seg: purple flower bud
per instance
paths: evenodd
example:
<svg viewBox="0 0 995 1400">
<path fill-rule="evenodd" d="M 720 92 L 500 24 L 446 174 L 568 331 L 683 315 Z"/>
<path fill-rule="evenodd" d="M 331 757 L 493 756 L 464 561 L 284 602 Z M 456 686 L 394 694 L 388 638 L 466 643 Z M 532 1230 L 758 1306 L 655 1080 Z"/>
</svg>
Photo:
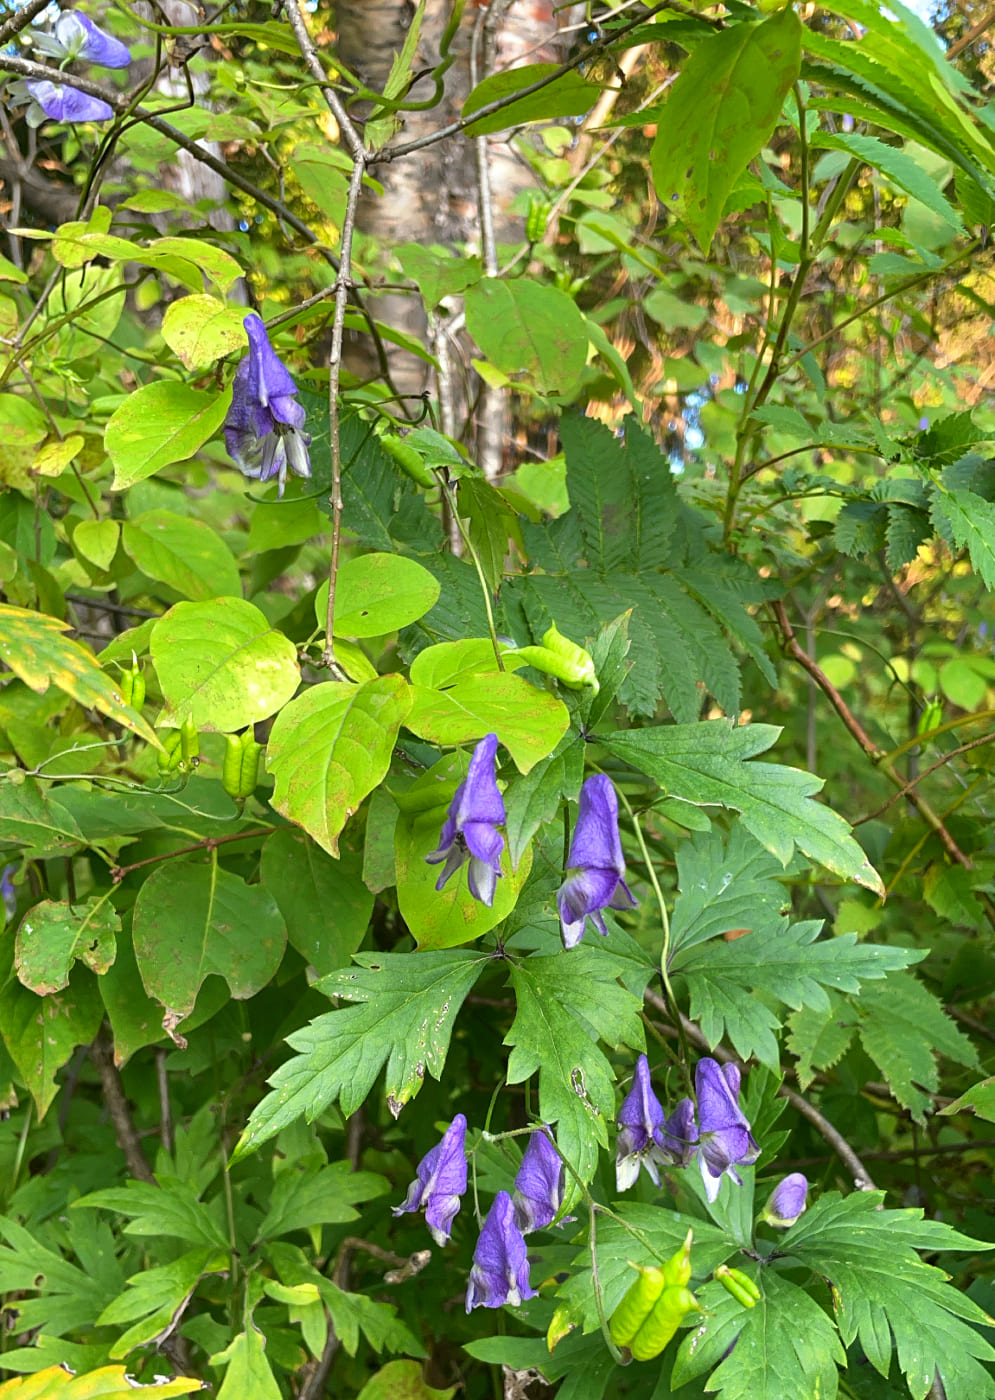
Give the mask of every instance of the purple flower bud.
<svg viewBox="0 0 995 1400">
<path fill-rule="evenodd" d="M 55 22 L 53 34 L 32 33 L 32 42 L 39 51 L 61 60 L 81 59 L 108 68 L 125 68 L 130 64 L 131 56 L 125 44 L 105 32 L 85 15 L 76 10 L 67 10 L 60 13 Z"/>
<path fill-rule="evenodd" d="M 606 908 L 621 910 L 635 908 L 636 901 L 625 882 L 625 864 L 619 835 L 617 798 L 610 779 L 604 775 L 593 775 L 586 780 L 580 792 L 578 817 L 568 855 L 566 878 L 560 888 L 557 897 L 563 940 L 568 949 L 576 945 L 584 934 L 588 916 L 601 934 L 606 935 L 607 931 L 602 912 Z"/>
<path fill-rule="evenodd" d="M 506 821 L 504 803 L 496 782 L 495 759 L 498 742 L 496 734 L 489 734 L 476 745 L 468 767 L 467 776 L 456 790 L 440 835 L 438 848 L 425 857 L 428 864 L 446 863 L 436 885 L 436 890 L 441 890 L 456 871 L 469 859 L 468 885 L 471 895 L 490 908 L 493 904 L 497 879 L 501 873 L 500 859 L 505 840 L 495 828 Z"/>
<path fill-rule="evenodd" d="M 763 1214 L 763 1219 L 768 1223 L 779 1228 L 787 1228 L 794 1224 L 806 1208 L 806 1201 L 808 1190 L 808 1182 L 803 1174 L 795 1172 L 785 1176 L 772 1193 Z"/>
<path fill-rule="evenodd" d="M 563 1163 L 551 1140 L 547 1128 L 532 1133 L 515 1179 L 513 1201 L 516 1224 L 523 1234 L 548 1227 L 556 1217 L 563 1199 Z"/>
<path fill-rule="evenodd" d="M 760 1150 L 750 1130 L 750 1125 L 737 1103 L 740 1078 L 739 1069 L 729 1064 L 720 1067 L 715 1060 L 707 1057 L 697 1062 L 695 1079 L 699 1127 L 699 1161 L 707 1198 L 711 1202 L 717 1198 L 723 1175 L 727 1175 L 737 1184 L 743 1184 L 735 1169 L 737 1163 L 749 1164 L 756 1160 Z"/>
<path fill-rule="evenodd" d="M 652 1090 L 647 1055 L 639 1055 L 631 1089 L 620 1107 L 618 1120 L 620 1127 L 616 1143 L 616 1178 L 618 1191 L 627 1190 L 636 1182 L 641 1166 L 645 1168 L 654 1185 L 659 1185 L 658 1165 L 669 1165 L 673 1161 L 671 1155 L 665 1148 L 662 1135 L 665 1122 L 664 1109 Z"/>
<path fill-rule="evenodd" d="M 296 397 L 297 389 L 293 379 L 270 344 L 264 323 L 258 315 L 251 313 L 243 321 L 249 340 L 249 351 L 239 364 L 233 384 L 233 397 L 224 425 L 226 450 L 244 475 L 265 482 L 277 476 L 278 494 L 282 496 L 288 469 L 300 477 L 310 477 L 311 471 L 308 449 L 311 439 L 304 430 L 305 414 Z"/>
<path fill-rule="evenodd" d="M 687 1167 L 697 1151 L 698 1129 L 695 1119 L 695 1105 L 689 1097 L 679 1101 L 673 1113 L 667 1118 L 661 1133 L 663 1148 L 675 1166 Z"/>
<path fill-rule="evenodd" d="M 918 426 L 920 431 L 925 431 L 929 429 L 930 423 L 930 418 L 926 415 L 922 415 L 919 420 Z"/>
<path fill-rule="evenodd" d="M 524 1238 L 514 1219 L 514 1206 L 508 1193 L 502 1190 L 496 1197 L 479 1236 L 470 1272 L 466 1297 L 466 1309 L 468 1313 L 476 1306 L 496 1308 L 506 1305 L 517 1306 L 537 1294 L 530 1288 L 527 1250 Z"/>
<path fill-rule="evenodd" d="M 467 1188 L 467 1166 L 465 1149 L 466 1117 L 458 1113 L 438 1144 L 428 1152 L 417 1166 L 416 1179 L 410 1185 L 404 1203 L 392 1209 L 393 1216 L 424 1208 L 427 1227 L 440 1247 L 448 1241 L 453 1221 L 460 1208 L 460 1198 Z"/>
<path fill-rule="evenodd" d="M 98 122 L 110 120 L 114 114 L 112 107 L 102 100 L 85 94 L 70 86 L 45 80 L 32 80 L 9 85 L 8 95 L 16 101 L 28 100 L 30 104 L 24 116 L 29 126 L 38 127 L 47 118 L 61 123 Z"/>
</svg>

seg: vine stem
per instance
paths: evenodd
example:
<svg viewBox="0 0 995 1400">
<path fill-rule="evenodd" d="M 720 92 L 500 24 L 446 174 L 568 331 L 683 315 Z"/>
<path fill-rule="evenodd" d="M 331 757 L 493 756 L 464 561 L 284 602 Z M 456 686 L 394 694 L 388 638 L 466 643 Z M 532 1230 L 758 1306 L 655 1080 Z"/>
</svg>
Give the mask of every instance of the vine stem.
<svg viewBox="0 0 995 1400">
<path fill-rule="evenodd" d="M 351 290 L 352 247 L 359 202 L 369 156 L 361 137 L 334 88 L 329 84 L 308 29 L 298 0 L 285 0 L 284 9 L 305 63 L 318 85 L 353 161 L 346 206 L 341 228 L 329 362 L 329 444 L 332 477 L 330 501 L 333 522 L 331 555 L 329 565 L 325 644 L 322 661 L 327 668 L 338 674 L 334 646 L 334 628 L 336 593 L 341 537 L 342 498 L 341 489 L 341 455 L 339 405 L 339 389 L 346 308 Z"/>
<path fill-rule="evenodd" d="M 447 481 L 442 480 L 442 491 L 449 508 L 452 520 L 474 565 L 480 583 L 486 614 L 489 634 L 498 670 L 504 672 L 505 668 L 502 657 L 494 619 L 492 602 L 490 592 L 478 552 L 459 514 L 454 490 Z"/>
<path fill-rule="evenodd" d="M 111 877 L 115 884 L 119 884 L 127 875 L 138 869 L 183 855 L 205 850 L 215 857 L 216 848 L 222 844 L 269 835 L 277 827 L 266 827 L 243 832 L 232 833 L 217 837 L 208 837 L 194 843 L 123 866 L 112 866 Z"/>
</svg>

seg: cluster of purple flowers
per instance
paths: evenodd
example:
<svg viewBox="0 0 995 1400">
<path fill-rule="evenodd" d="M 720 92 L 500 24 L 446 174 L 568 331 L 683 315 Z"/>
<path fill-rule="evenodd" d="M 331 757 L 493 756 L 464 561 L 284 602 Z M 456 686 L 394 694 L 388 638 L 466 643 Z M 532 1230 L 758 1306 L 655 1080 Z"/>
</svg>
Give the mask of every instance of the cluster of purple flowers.
<svg viewBox="0 0 995 1400">
<path fill-rule="evenodd" d="M 533 1131 L 514 1181 L 512 1195 L 503 1190 L 497 1194 L 480 1231 L 469 1276 L 466 1298 L 467 1313 L 477 1306 L 496 1308 L 507 1305 L 516 1306 L 536 1295 L 530 1284 L 525 1234 L 548 1227 L 558 1214 L 563 1196 L 563 1164 L 546 1127 Z M 393 1210 L 394 1216 L 422 1209 L 432 1236 L 440 1246 L 447 1242 L 467 1184 L 466 1116 L 457 1114 L 438 1144 L 421 1160 L 404 1202 Z"/>
<path fill-rule="evenodd" d="M 592 775 L 583 784 L 579 800 L 579 812 L 568 855 L 566 876 L 556 896 L 564 945 L 570 949 L 582 939 L 588 917 L 601 934 L 608 934 L 603 915 L 604 909 L 632 909 L 637 903 L 625 881 L 625 864 L 619 835 L 617 798 L 610 780 L 604 775 Z M 498 742 L 496 734 L 489 734 L 476 745 L 465 779 L 458 787 L 449 808 L 437 848 L 425 858 L 431 864 L 445 863 L 435 887 L 440 891 L 453 874 L 469 860 L 468 885 L 472 895 L 490 908 L 493 903 L 504 840 L 497 828 L 506 821 L 504 803 L 496 782 L 495 763 Z"/>
<path fill-rule="evenodd" d="M 35 49 L 59 61 L 59 69 L 71 62 L 80 60 L 108 68 L 127 68 L 132 58 L 126 45 L 104 31 L 79 10 L 65 10 L 58 15 L 51 34 L 33 33 L 32 39 Z M 110 120 L 114 114 L 112 107 L 106 102 L 65 83 L 44 79 L 18 81 L 9 85 L 8 95 L 15 102 L 27 102 L 26 122 L 36 128 L 47 118 L 58 122 L 71 123 L 88 121 L 99 122 Z"/>
<path fill-rule="evenodd" d="M 682 1099 L 668 1118 L 652 1088 L 647 1056 L 639 1056 L 631 1089 L 620 1108 L 616 1155 L 616 1178 L 619 1191 L 632 1187 L 643 1167 L 655 1185 L 659 1185 L 659 1166 L 687 1166 L 697 1157 L 708 1201 L 716 1201 L 725 1175 L 738 1185 L 743 1184 L 735 1166 L 754 1163 L 760 1153 L 749 1123 L 739 1104 L 740 1071 L 733 1063 L 720 1064 L 710 1057 L 701 1058 L 695 1069 L 695 1094 L 698 1106 L 689 1098 Z M 808 1185 L 804 1176 L 795 1172 L 781 1182 L 768 1204 L 766 1217 L 771 1224 L 788 1226 L 804 1211 Z"/>
</svg>

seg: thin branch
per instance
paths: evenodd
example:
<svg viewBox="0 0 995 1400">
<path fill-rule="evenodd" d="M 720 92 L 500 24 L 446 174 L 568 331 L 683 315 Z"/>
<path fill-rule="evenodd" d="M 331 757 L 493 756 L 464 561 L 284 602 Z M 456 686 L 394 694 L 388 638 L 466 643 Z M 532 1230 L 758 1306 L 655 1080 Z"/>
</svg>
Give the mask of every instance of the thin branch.
<svg viewBox="0 0 995 1400">
<path fill-rule="evenodd" d="M 905 786 L 901 777 L 887 760 L 885 752 L 873 743 L 835 686 L 799 643 L 782 603 L 777 601 L 771 604 L 787 653 L 801 665 L 825 694 L 847 729 L 869 759 L 900 789 Z M 936 834 L 951 858 L 966 869 L 972 868 L 972 861 L 959 847 L 940 817 L 912 786 L 904 794 L 910 803 Z M 990 920 L 995 919 L 995 909 L 988 914 Z"/>
<path fill-rule="evenodd" d="M 212 852 L 218 846 L 232 842 L 268 835 L 277 828 L 267 827 L 215 837 L 205 838 L 195 843 L 163 853 L 123 866 L 113 866 L 110 872 L 113 883 L 118 884 L 129 874 L 138 869 L 159 862 L 199 851 Z"/>
<path fill-rule="evenodd" d="M 312 76 L 318 84 L 326 103 L 338 126 L 354 162 L 366 164 L 367 154 L 363 142 L 335 89 L 328 82 L 328 78 L 310 35 L 298 0 L 284 0 L 284 9 L 302 56 Z"/>
<path fill-rule="evenodd" d="M 160 1141 L 165 1151 L 172 1156 L 174 1149 L 174 1133 L 166 1063 L 167 1050 L 158 1047 L 155 1052 L 156 1071 L 160 1106 Z"/>
<path fill-rule="evenodd" d="M 852 822 L 852 826 L 856 827 L 878 817 L 895 802 L 908 795 L 916 785 L 940 768 L 944 767 L 953 759 L 970 750 L 992 742 L 995 738 L 995 732 L 967 742 L 952 750 L 918 773 L 876 810 Z"/>
<path fill-rule="evenodd" d="M 951 61 L 983 34 L 995 23 L 995 9 L 985 16 L 962 36 L 951 44 L 947 50 L 945 56 L 947 60 Z"/>
<path fill-rule="evenodd" d="M 29 0 L 26 4 L 9 19 L 0 26 L 0 45 L 5 45 L 27 26 L 35 16 L 49 7 L 49 0 Z"/>
<path fill-rule="evenodd" d="M 90 1055 L 98 1070 L 102 1085 L 104 1098 L 121 1149 L 132 1177 L 140 1181 L 155 1184 L 155 1178 L 142 1150 L 140 1138 L 131 1115 L 120 1074 L 115 1062 L 113 1040 L 109 1032 L 103 1027 L 90 1047 Z"/>
</svg>

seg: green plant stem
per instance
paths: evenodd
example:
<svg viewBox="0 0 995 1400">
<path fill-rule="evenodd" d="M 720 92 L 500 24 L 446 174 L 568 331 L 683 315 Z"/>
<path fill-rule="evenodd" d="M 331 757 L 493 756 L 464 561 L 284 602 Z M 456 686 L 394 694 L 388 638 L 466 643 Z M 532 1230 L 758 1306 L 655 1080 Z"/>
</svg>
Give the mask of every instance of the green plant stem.
<svg viewBox="0 0 995 1400">
<path fill-rule="evenodd" d="M 492 600 L 479 555 L 457 509 L 455 493 L 450 483 L 441 478 L 441 473 L 437 473 L 440 477 L 443 495 L 448 504 L 452 520 L 456 525 L 465 547 L 472 560 L 480 583 L 487 620 L 489 634 L 498 671 L 504 672 L 505 668 L 502 657 L 493 614 Z"/>
</svg>

